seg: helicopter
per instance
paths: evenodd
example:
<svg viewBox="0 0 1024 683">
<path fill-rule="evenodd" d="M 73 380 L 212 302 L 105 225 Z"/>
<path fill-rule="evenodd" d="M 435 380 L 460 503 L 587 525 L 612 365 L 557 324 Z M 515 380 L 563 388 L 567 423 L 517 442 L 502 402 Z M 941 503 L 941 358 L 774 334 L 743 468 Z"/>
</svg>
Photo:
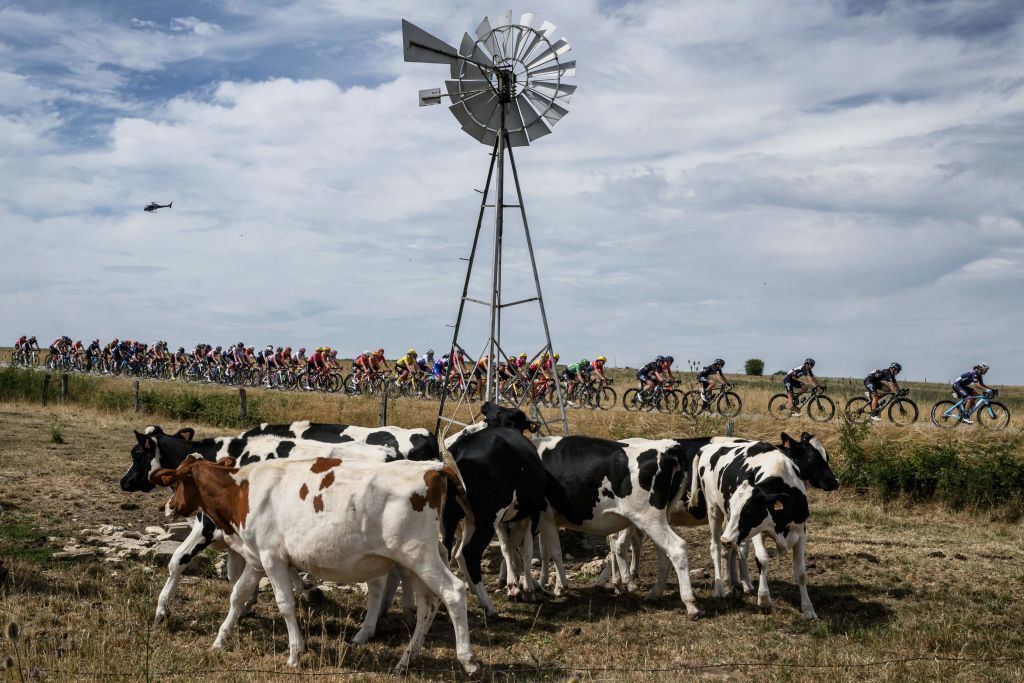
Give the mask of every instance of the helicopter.
<svg viewBox="0 0 1024 683">
<path fill-rule="evenodd" d="M 166 205 L 161 205 L 155 202 L 151 202 L 144 207 L 144 211 L 149 212 L 154 212 L 158 209 L 163 208 L 172 208 L 173 202 Z"/>
</svg>

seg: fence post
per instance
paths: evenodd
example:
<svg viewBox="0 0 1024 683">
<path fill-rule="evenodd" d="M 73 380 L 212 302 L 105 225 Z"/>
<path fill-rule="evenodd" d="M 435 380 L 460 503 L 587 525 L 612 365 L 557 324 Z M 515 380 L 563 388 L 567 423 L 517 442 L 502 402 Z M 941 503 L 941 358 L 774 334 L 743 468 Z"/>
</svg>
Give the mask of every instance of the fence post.
<svg viewBox="0 0 1024 683">
<path fill-rule="evenodd" d="M 734 424 L 732 420 L 727 420 L 725 427 L 725 436 L 733 436 L 734 430 Z"/>
<path fill-rule="evenodd" d="M 43 377 L 42 396 L 42 405 L 47 405 L 49 387 L 51 379 L 51 375 L 48 373 Z"/>
<path fill-rule="evenodd" d="M 247 395 L 244 387 L 239 387 L 240 413 L 240 417 L 243 428 L 248 422 L 247 401 Z"/>
<path fill-rule="evenodd" d="M 381 399 L 379 413 L 379 426 L 383 427 L 387 425 L 387 414 L 388 410 L 387 405 L 387 391 L 382 388 L 381 393 Z"/>
<path fill-rule="evenodd" d="M 139 380 L 135 380 L 133 383 L 133 405 L 135 413 L 140 411 Z"/>
<path fill-rule="evenodd" d="M 67 373 L 62 373 L 61 377 L 60 400 L 61 404 L 66 403 L 68 397 L 69 377 Z"/>
</svg>

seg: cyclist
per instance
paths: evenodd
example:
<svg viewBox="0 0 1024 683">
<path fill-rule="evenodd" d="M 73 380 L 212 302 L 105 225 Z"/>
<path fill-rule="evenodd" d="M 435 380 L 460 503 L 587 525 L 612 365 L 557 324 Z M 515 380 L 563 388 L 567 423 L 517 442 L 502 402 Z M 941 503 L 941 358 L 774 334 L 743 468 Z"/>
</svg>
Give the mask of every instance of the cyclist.
<svg viewBox="0 0 1024 683">
<path fill-rule="evenodd" d="M 171 356 L 172 374 L 176 374 L 179 372 L 179 368 L 185 369 L 188 364 L 188 355 L 186 352 L 184 347 L 182 346 Z"/>
<path fill-rule="evenodd" d="M 800 415 L 799 411 L 796 407 L 795 397 L 807 391 L 807 387 L 798 379 L 805 376 L 809 382 L 816 387 L 822 386 L 815 376 L 812 370 L 816 361 L 812 358 L 806 358 L 802 365 L 792 369 L 785 376 L 783 380 L 784 386 L 787 392 L 787 408 L 791 411 L 791 415 L 795 417 Z"/>
<path fill-rule="evenodd" d="M 312 386 L 315 375 L 326 368 L 326 365 L 324 361 L 324 347 L 317 347 L 314 352 L 309 357 L 307 361 L 307 372 L 310 378 L 309 381 L 310 386 Z"/>
<path fill-rule="evenodd" d="M 385 353 L 383 348 L 377 348 L 371 356 L 371 372 L 378 374 L 392 370 L 385 357 Z"/>
<path fill-rule="evenodd" d="M 63 354 L 68 352 L 70 348 L 71 342 L 70 338 L 65 335 L 54 340 L 49 347 L 49 352 L 51 357 L 58 357 Z"/>
<path fill-rule="evenodd" d="M 674 361 L 674 357 L 658 355 L 655 360 L 648 363 L 641 367 L 637 372 L 636 376 L 641 388 L 648 393 L 653 390 L 657 383 L 676 380 L 671 370 L 671 366 Z"/>
<path fill-rule="evenodd" d="M 449 354 L 444 354 L 433 363 L 432 372 L 434 378 L 439 381 L 444 381 L 449 362 Z"/>
<path fill-rule="evenodd" d="M 579 362 L 568 365 L 560 376 L 566 383 L 566 396 L 571 397 L 575 386 L 578 379 L 584 381 L 589 378 L 590 362 L 588 359 L 581 359 Z M 568 400 L 566 406 L 575 407 L 576 405 L 572 400 Z"/>
<path fill-rule="evenodd" d="M 435 353 L 433 349 L 428 349 L 426 354 L 417 358 L 416 363 L 422 373 L 427 374 L 431 372 L 434 362 Z"/>
<path fill-rule="evenodd" d="M 596 357 L 592 367 L 594 373 L 602 382 L 607 383 L 608 379 L 606 374 L 605 367 L 607 360 L 606 356 L 600 355 Z"/>
<path fill-rule="evenodd" d="M 970 386 L 976 382 L 979 387 L 987 391 L 992 388 L 985 384 L 982 378 L 991 367 L 985 362 L 980 362 L 970 370 L 962 374 L 952 385 L 953 392 L 961 399 L 966 399 L 964 406 L 962 421 L 967 424 L 974 424 L 970 418 L 978 393 Z"/>
<path fill-rule="evenodd" d="M 488 356 L 484 354 L 476 363 L 473 369 L 473 378 L 477 380 L 479 400 L 483 400 L 486 389 L 486 382 L 487 370 L 490 360 Z"/>
<path fill-rule="evenodd" d="M 101 347 L 98 337 L 90 343 L 85 352 L 86 360 L 86 371 L 89 373 L 98 362 L 101 352 Z"/>
<path fill-rule="evenodd" d="M 870 397 L 871 421 L 878 423 L 881 419 L 878 414 L 879 394 L 898 392 L 900 389 L 896 380 L 896 375 L 902 370 L 902 366 L 897 362 L 892 362 L 888 368 L 874 370 L 864 380 L 864 384 Z"/>
<path fill-rule="evenodd" d="M 709 408 L 710 396 L 716 384 L 716 378 L 721 379 L 723 385 L 729 384 L 722 371 L 726 361 L 718 357 L 713 363 L 702 368 L 697 376 L 697 380 L 701 387 L 701 398 L 704 409 Z"/>
</svg>

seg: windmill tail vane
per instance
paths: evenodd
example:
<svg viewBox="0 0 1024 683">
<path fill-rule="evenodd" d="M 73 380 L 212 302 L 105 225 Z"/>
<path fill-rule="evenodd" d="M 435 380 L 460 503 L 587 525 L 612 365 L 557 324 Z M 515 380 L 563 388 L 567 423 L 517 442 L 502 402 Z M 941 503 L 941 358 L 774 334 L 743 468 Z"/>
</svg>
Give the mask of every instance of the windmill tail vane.
<svg viewBox="0 0 1024 683">
<path fill-rule="evenodd" d="M 419 90 L 419 106 L 437 105 L 448 98 L 450 111 L 466 133 L 492 149 L 488 171 L 452 339 L 450 367 L 457 379 L 451 392 L 442 392 L 436 429 L 439 440 L 455 427 L 468 425 L 477 417 L 476 401 L 486 400 L 517 405 L 532 404 L 532 415 L 550 430 L 559 421 L 562 432 L 568 434 L 568 421 L 551 339 L 513 147 L 526 146 L 552 132 L 552 128 L 568 113 L 566 106 L 577 88 L 564 80 L 575 75 L 575 62 L 564 59 L 571 48 L 566 39 L 555 39 L 555 24 L 539 20 L 534 13 L 524 13 L 515 24 L 510 10 L 492 20 L 484 17 L 472 35 L 466 32 L 457 48 L 403 19 L 402 24 L 404 61 L 449 65 L 450 77 L 442 87 Z M 520 214 L 533 275 L 535 295 L 508 302 L 502 299 L 504 209 L 517 208 Z M 508 356 L 501 340 L 501 310 L 534 301 L 538 306 L 546 343 L 533 355 L 538 367 L 531 371 Z M 468 303 L 484 305 L 488 310 L 488 339 L 479 359 L 463 361 L 461 333 Z M 489 207 L 494 213 L 489 296 L 469 297 L 473 269 L 479 247 L 484 215 Z M 518 370 L 524 380 L 518 392 L 502 392 L 496 366 L 503 362 Z M 504 198 L 507 158 L 519 203 L 506 205 Z M 555 391 L 539 395 L 534 381 L 541 371 L 549 374 Z M 558 420 L 540 410 L 540 402 L 553 403 L 558 410 Z M 486 372 L 486 383 L 474 387 L 474 377 Z M 494 198 L 488 204 L 493 185 Z"/>
</svg>

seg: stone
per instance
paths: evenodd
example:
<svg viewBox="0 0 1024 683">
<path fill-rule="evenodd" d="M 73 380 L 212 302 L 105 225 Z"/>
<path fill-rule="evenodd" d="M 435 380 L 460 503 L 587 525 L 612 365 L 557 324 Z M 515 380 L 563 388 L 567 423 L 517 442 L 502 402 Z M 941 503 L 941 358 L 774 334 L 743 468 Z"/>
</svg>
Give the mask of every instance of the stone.
<svg viewBox="0 0 1024 683">
<path fill-rule="evenodd" d="M 138 540 L 142 538 L 142 534 L 137 531 L 129 530 L 121 533 L 121 536 L 124 538 Z"/>
<path fill-rule="evenodd" d="M 62 560 L 84 560 L 91 559 L 96 557 L 96 551 L 91 548 L 86 548 L 70 545 L 64 547 L 62 551 L 59 551 L 53 554 L 53 559 Z"/>
<path fill-rule="evenodd" d="M 163 541 L 150 548 L 146 553 L 150 560 L 157 564 L 166 564 L 180 545 L 180 543 L 175 541 Z"/>
<path fill-rule="evenodd" d="M 599 558 L 583 564 L 580 568 L 580 573 L 590 575 L 598 575 L 603 571 L 605 563 L 605 558 Z"/>
<path fill-rule="evenodd" d="M 167 529 L 167 533 L 170 534 L 170 539 L 176 541 L 184 541 L 192 531 L 192 522 L 175 522 L 168 525 Z"/>
<path fill-rule="evenodd" d="M 163 527 L 159 526 L 146 526 L 144 532 L 148 535 L 160 537 L 167 533 Z"/>
</svg>

